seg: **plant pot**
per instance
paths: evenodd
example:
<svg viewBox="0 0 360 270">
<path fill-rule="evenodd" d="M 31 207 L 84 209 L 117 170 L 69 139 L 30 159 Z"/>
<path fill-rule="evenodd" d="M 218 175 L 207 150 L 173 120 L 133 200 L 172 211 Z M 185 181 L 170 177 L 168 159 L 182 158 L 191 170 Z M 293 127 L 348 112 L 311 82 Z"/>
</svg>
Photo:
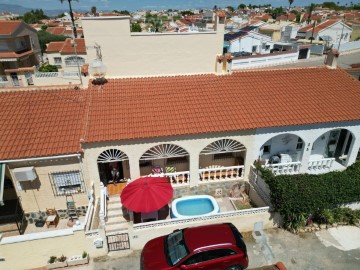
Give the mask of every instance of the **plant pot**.
<svg viewBox="0 0 360 270">
<path fill-rule="evenodd" d="M 67 262 L 68 266 L 73 266 L 77 265 L 88 264 L 89 262 L 89 254 L 86 255 L 88 256 L 84 258 L 83 259 L 81 255 L 77 255 L 68 257 Z"/>
<path fill-rule="evenodd" d="M 68 265 L 66 261 L 62 262 L 57 261 L 53 263 L 49 263 L 48 261 L 47 265 L 47 269 L 53 269 L 67 267 Z"/>
</svg>

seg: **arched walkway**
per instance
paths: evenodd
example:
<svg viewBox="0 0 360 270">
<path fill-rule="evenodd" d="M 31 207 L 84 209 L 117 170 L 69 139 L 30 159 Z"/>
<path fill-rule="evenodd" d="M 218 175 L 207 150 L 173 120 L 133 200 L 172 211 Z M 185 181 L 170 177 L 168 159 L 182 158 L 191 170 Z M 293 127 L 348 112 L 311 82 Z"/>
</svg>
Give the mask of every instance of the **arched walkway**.
<svg viewBox="0 0 360 270">
<path fill-rule="evenodd" d="M 130 177 L 129 165 L 128 156 L 123 152 L 118 149 L 107 149 L 100 154 L 97 159 L 98 168 L 100 180 L 106 186 L 108 186 L 108 190 L 110 195 L 115 194 L 119 194 L 126 182 Z M 116 186 L 118 183 L 125 183 L 122 185 Z"/>
<path fill-rule="evenodd" d="M 186 150 L 179 146 L 174 144 L 161 144 L 151 148 L 144 153 L 141 157 L 139 161 L 140 171 L 140 175 L 143 176 L 151 174 L 162 174 L 168 176 L 174 185 L 188 183 L 189 177 L 189 154 Z"/>
<path fill-rule="evenodd" d="M 238 179 L 243 177 L 244 173 L 244 168 L 246 153 L 246 147 L 241 143 L 235 140 L 231 139 L 222 139 L 213 142 L 206 146 L 200 153 L 199 159 L 200 175 L 200 181 L 219 180 L 225 180 Z"/>
<path fill-rule="evenodd" d="M 335 129 L 324 133 L 317 138 L 314 142 L 312 146 L 308 169 L 309 172 L 325 172 L 334 169 L 342 169 L 348 164 L 349 153 L 351 153 L 351 147 L 354 140 L 355 139 L 353 135 L 349 130 L 345 129 Z"/>
<path fill-rule="evenodd" d="M 259 153 L 259 160 L 260 164 L 266 167 L 271 168 L 274 174 L 286 174 L 297 173 L 299 172 L 304 149 L 305 147 L 304 142 L 302 138 L 294 134 L 287 133 L 285 134 L 281 134 L 273 137 L 264 143 L 261 147 Z"/>
</svg>

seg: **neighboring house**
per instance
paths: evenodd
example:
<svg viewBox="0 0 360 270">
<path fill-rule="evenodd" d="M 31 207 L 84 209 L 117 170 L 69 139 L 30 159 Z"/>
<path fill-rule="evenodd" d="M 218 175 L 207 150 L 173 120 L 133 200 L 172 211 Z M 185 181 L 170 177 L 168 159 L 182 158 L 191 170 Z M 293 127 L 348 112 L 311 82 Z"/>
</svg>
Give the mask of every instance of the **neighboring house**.
<svg viewBox="0 0 360 270">
<path fill-rule="evenodd" d="M 39 66 L 42 58 L 40 46 L 36 30 L 22 21 L 0 21 L 0 86 L 7 86 L 12 85 L 16 86 L 33 84 L 32 79 L 31 72 L 35 66 Z"/>
<path fill-rule="evenodd" d="M 14 192 L 20 197 L 27 219 L 32 219 L 48 208 L 66 209 L 66 194 L 71 194 L 77 207 L 84 210 L 87 204 L 87 193 L 92 181 L 95 187 L 95 195 L 99 196 L 99 185 L 111 179 L 110 168 L 116 165 L 120 173 L 120 178 L 132 181 L 141 176 L 149 175 L 154 167 L 161 166 L 177 192 L 189 192 L 189 188 L 215 192 L 216 187 L 227 191 L 238 180 L 247 180 L 254 160 L 259 160 L 277 174 L 320 173 L 344 169 L 355 161 L 360 145 L 360 82 L 353 79 L 343 70 L 319 67 L 311 68 L 248 71 L 219 76 L 212 74 L 139 78 L 109 79 L 102 87 L 92 84 L 85 90 L 9 91 L 0 93 L 0 114 L 3 131 L 0 136 L 0 164 L 5 172 L 0 180 L 8 179 L 14 187 L 4 193 Z M 303 87 L 304 78 L 312 83 Z M 162 106 L 170 101 L 176 101 L 170 106 Z M 26 130 L 15 123 L 26 125 Z M 271 163 L 276 155 L 278 162 Z M 14 105 L 22 109 L 14 111 Z M 172 172 L 165 172 L 171 166 Z"/>
<path fill-rule="evenodd" d="M 90 17 L 82 18 L 82 23 L 86 40 L 86 45 L 92 47 L 98 44 L 101 48 L 102 59 L 107 68 L 107 73 L 109 77 L 118 76 L 140 76 L 159 75 L 159 74 L 168 75 L 210 73 L 214 72 L 214 66 L 216 55 L 222 54 L 223 50 L 224 26 L 224 18 L 222 15 L 217 17 L 214 31 L 203 32 L 149 33 L 134 33 L 130 32 L 130 16 L 106 17 Z M 89 50 L 87 53 L 89 63 L 96 58 L 96 50 Z M 99 33 L 102 33 L 100 38 Z"/>
<path fill-rule="evenodd" d="M 315 25 L 310 24 L 298 30 L 297 36 L 296 37 L 300 39 L 304 39 L 308 40 L 312 39 L 316 41 L 327 41 L 331 44 L 336 44 L 349 42 L 351 37 L 352 29 L 341 21 L 333 20 L 328 20 Z"/>
<path fill-rule="evenodd" d="M 273 48 L 274 44 L 270 37 L 251 31 L 240 30 L 239 32 L 225 34 L 224 39 L 224 47 L 227 48 L 227 52 L 231 53 L 244 52 L 264 54 L 269 53 L 272 48 Z"/>
<path fill-rule="evenodd" d="M 69 37 L 73 37 L 73 31 L 71 26 L 66 26 L 68 27 L 49 27 L 45 30 L 48 32 L 55 35 L 63 35 Z M 81 28 L 77 28 L 76 30 L 78 38 L 82 38 L 83 36 L 83 31 Z"/>
<path fill-rule="evenodd" d="M 46 52 L 48 59 L 50 65 L 56 65 L 60 69 L 64 71 L 78 71 L 78 64 L 80 67 L 86 63 L 86 58 L 87 54 L 86 51 L 85 40 L 82 38 L 75 39 L 76 41 L 76 47 L 71 38 L 67 38 L 64 42 L 52 42 L 47 45 Z"/>
</svg>

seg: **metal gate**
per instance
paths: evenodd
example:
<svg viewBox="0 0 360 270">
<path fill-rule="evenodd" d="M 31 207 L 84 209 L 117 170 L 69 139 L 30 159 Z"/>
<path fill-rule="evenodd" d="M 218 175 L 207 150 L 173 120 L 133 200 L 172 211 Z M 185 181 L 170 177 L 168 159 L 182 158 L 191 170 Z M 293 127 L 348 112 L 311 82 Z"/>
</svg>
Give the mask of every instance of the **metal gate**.
<svg viewBox="0 0 360 270">
<path fill-rule="evenodd" d="M 108 235 L 107 237 L 108 251 L 113 251 L 130 249 L 130 246 L 129 237 L 128 233 L 121 233 L 123 234 Z"/>
</svg>

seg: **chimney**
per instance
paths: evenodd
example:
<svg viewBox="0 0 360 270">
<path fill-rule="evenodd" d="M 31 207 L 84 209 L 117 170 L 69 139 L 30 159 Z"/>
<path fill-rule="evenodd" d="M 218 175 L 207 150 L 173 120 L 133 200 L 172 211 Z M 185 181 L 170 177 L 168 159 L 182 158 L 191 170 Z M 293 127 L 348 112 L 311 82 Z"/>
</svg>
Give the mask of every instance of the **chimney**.
<svg viewBox="0 0 360 270">
<path fill-rule="evenodd" d="M 332 69 L 336 69 L 337 67 L 338 58 L 340 54 L 338 50 L 337 49 L 333 49 L 331 50 L 330 50 L 326 58 L 325 63 L 326 64 L 328 68 Z"/>
</svg>

